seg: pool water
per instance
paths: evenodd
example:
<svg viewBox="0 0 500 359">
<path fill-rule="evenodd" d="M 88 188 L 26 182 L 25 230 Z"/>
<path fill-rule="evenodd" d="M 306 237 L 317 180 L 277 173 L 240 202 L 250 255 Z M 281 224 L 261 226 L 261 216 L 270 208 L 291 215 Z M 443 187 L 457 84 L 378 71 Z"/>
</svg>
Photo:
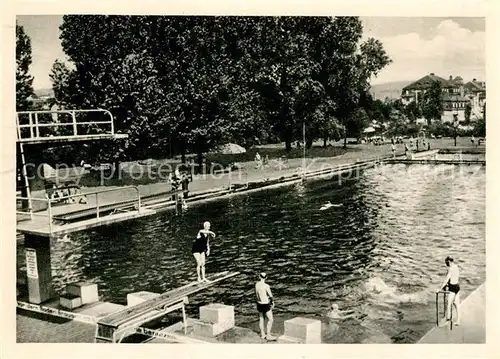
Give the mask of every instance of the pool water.
<svg viewBox="0 0 500 359">
<path fill-rule="evenodd" d="M 238 271 L 242 274 L 190 298 L 189 314 L 196 316 L 199 305 L 216 302 L 235 306 L 236 324 L 258 330 L 258 318 L 254 303 L 253 286 L 259 272 L 266 271 L 276 301 L 275 314 L 277 334 L 282 330 L 284 320 L 298 316 L 320 319 L 323 324 L 323 341 L 329 343 L 364 343 L 415 342 L 435 324 L 435 291 L 446 272 L 444 258 L 448 255 L 455 257 L 461 271 L 462 299 L 485 280 L 485 169 L 481 166 L 415 165 L 393 164 L 366 170 L 360 176 L 341 183 L 337 180 L 324 180 L 258 192 L 191 206 L 185 214 L 177 217 L 168 213 L 70 235 L 71 242 L 53 241 L 52 264 L 55 287 L 60 290 L 70 281 L 89 280 L 99 284 L 99 292 L 103 300 L 126 304 L 126 293 L 143 290 L 161 292 L 178 287 L 196 279 L 195 262 L 191 252 L 192 241 L 204 220 L 209 220 L 217 236 L 212 245 L 212 252 L 207 263 L 207 272 Z M 354 309 L 360 314 L 359 318 L 337 322 L 329 321 L 324 314 L 332 303 L 337 303 L 341 309 Z M 21 242 L 18 246 L 18 266 L 21 276 L 25 272 L 23 248 Z M 323 210 L 319 208 L 327 201 L 343 205 Z"/>
</svg>

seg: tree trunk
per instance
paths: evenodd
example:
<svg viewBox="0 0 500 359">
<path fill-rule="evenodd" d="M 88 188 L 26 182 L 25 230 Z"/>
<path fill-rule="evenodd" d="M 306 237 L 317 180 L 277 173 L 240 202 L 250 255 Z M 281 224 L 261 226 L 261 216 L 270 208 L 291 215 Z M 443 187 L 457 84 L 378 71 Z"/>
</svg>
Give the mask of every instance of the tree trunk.
<svg viewBox="0 0 500 359">
<path fill-rule="evenodd" d="M 202 174 L 204 173 L 203 162 L 203 153 L 199 148 L 197 151 L 197 160 L 198 174 Z"/>
<path fill-rule="evenodd" d="M 120 161 L 118 160 L 114 160 L 113 165 L 113 176 L 111 176 L 115 179 L 119 179 L 120 177 L 119 172 L 120 174 Z"/>
<path fill-rule="evenodd" d="M 292 134 L 290 128 L 287 127 L 285 130 L 284 135 L 285 146 L 286 152 L 290 152 L 292 148 Z"/>
<path fill-rule="evenodd" d="M 345 133 L 344 136 L 344 141 L 343 148 L 346 149 L 347 147 L 347 137 Z"/>
<path fill-rule="evenodd" d="M 311 139 L 307 139 L 306 142 L 306 149 L 310 149 L 312 148 L 313 140 Z"/>
<path fill-rule="evenodd" d="M 186 150 L 183 142 L 180 147 L 181 147 L 181 160 L 182 164 L 185 164 L 186 162 Z"/>
<path fill-rule="evenodd" d="M 326 148 L 327 146 L 328 137 L 325 137 L 323 138 L 324 142 L 323 147 Z"/>
</svg>

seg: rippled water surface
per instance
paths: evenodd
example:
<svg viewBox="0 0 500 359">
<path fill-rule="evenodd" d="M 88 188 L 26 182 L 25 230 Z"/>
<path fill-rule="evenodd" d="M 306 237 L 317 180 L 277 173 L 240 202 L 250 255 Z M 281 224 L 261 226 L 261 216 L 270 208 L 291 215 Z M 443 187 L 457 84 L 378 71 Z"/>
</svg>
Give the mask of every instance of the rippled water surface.
<svg viewBox="0 0 500 359">
<path fill-rule="evenodd" d="M 86 232 L 71 235 L 71 242 L 54 241 L 52 259 L 54 282 L 60 291 L 68 281 L 89 280 L 99 284 L 101 299 L 126 304 L 126 293 L 143 290 L 162 292 L 182 285 L 195 279 L 195 262 L 190 252 L 192 241 L 204 220 L 210 220 L 217 235 L 207 265 L 207 272 L 240 271 L 241 275 L 190 298 L 190 315 L 197 315 L 197 306 L 216 301 L 235 306 L 237 324 L 258 330 L 258 326 L 252 289 L 257 272 L 266 271 L 277 303 L 275 311 L 277 333 L 282 329 L 284 320 L 297 316 L 315 317 L 322 320 L 324 341 L 334 343 L 416 342 L 434 323 L 434 292 L 446 271 L 443 260 L 448 254 L 456 258 L 462 274 L 463 298 L 485 280 L 485 169 L 480 166 L 387 165 L 366 171 L 359 178 L 340 184 L 336 180 L 311 182 L 303 186 L 284 187 L 193 206 L 183 216 L 174 217 L 169 213 Z M 323 316 L 332 302 L 338 303 L 341 309 L 354 309 L 363 314 L 361 318 L 332 323 Z M 318 209 L 327 201 L 344 205 L 322 211 Z M 18 246 L 19 270 L 24 271 L 23 250 Z"/>
</svg>

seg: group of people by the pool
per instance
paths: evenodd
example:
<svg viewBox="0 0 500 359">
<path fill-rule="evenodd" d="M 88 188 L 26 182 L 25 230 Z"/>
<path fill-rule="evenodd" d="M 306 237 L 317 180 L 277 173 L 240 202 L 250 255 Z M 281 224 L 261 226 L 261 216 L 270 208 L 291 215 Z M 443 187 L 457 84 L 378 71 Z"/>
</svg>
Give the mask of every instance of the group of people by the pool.
<svg viewBox="0 0 500 359">
<path fill-rule="evenodd" d="M 259 325 L 262 339 L 271 340 L 276 340 L 275 336 L 271 335 L 271 330 L 273 322 L 273 315 L 274 301 L 270 286 L 266 283 L 267 273 L 259 273 L 259 279 L 255 284 L 256 308 L 259 314 Z M 448 294 L 447 307 L 442 325 L 449 323 L 451 317 L 452 305 L 455 306 L 457 314 L 455 325 L 459 325 L 460 321 L 460 302 L 459 269 L 453 258 L 448 256 L 445 260 L 445 263 L 448 268 L 448 272 L 437 292 L 445 291 Z M 203 228 L 198 231 L 192 247 L 192 252 L 196 260 L 196 268 L 198 283 L 209 282 L 206 276 L 205 265 L 206 259 L 210 254 L 210 237 L 215 238 L 215 233 L 210 230 L 211 224 L 207 221 L 203 223 Z M 332 303 L 326 315 L 328 319 L 341 320 L 361 317 L 359 313 L 354 310 L 340 310 L 338 304 Z"/>
</svg>

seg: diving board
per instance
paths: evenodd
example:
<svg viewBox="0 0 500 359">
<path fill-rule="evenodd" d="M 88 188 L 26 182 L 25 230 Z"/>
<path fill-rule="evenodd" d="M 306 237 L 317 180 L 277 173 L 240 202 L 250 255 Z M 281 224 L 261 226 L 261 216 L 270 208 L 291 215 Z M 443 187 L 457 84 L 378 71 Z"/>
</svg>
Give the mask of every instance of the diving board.
<svg viewBox="0 0 500 359">
<path fill-rule="evenodd" d="M 119 342 L 128 334 L 136 332 L 136 328 L 148 322 L 163 316 L 175 310 L 182 310 L 184 326 L 186 328 L 186 323 L 185 306 L 188 302 L 187 297 L 210 287 L 221 281 L 226 280 L 241 273 L 235 272 L 224 271 L 208 277 L 209 282 L 193 282 L 181 287 L 166 292 L 157 297 L 134 306 L 119 311 L 99 319 L 97 323 L 95 342 L 100 343 L 115 343 Z"/>
</svg>

